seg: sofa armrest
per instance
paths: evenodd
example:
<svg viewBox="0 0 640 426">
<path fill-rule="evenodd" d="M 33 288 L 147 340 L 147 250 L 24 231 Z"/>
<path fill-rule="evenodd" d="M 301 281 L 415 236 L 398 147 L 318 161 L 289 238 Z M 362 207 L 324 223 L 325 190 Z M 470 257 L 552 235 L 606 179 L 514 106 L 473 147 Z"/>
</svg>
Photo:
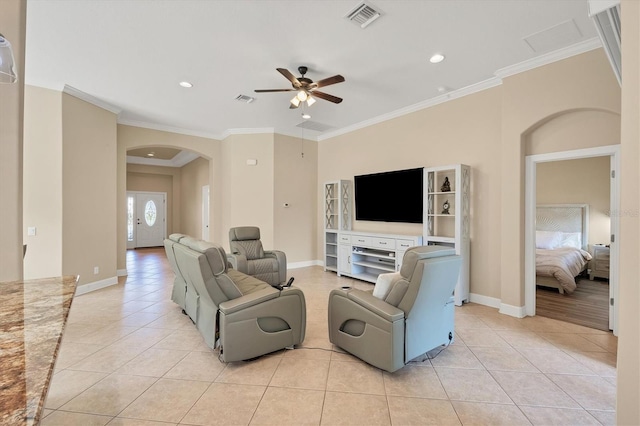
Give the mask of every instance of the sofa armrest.
<svg viewBox="0 0 640 426">
<path fill-rule="evenodd" d="M 393 322 L 404 318 L 404 311 L 373 296 L 371 293 L 356 289 L 352 289 L 344 294 L 350 300 L 365 308 L 388 321 Z M 337 292 L 341 290 L 333 290 Z"/>
<path fill-rule="evenodd" d="M 280 283 L 286 282 L 287 278 L 287 266 L 286 255 L 283 251 L 275 250 L 270 250 L 264 252 L 265 257 L 275 258 L 278 264 L 279 279 Z"/>
<path fill-rule="evenodd" d="M 236 270 L 244 273 L 248 273 L 248 265 L 246 256 L 241 254 L 237 254 L 229 253 L 227 257 L 228 262 L 231 264 L 232 268 Z"/>
<path fill-rule="evenodd" d="M 280 296 L 280 292 L 273 287 L 269 287 L 234 299 L 223 302 L 219 306 L 220 311 L 225 314 L 230 314 L 264 302 L 276 298 Z"/>
</svg>

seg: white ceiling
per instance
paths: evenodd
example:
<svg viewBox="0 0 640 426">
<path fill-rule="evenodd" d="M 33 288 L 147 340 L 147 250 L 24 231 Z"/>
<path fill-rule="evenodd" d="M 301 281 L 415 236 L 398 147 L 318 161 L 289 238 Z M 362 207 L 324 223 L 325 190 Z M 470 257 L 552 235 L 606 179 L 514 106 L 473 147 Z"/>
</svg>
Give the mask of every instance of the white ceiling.
<svg viewBox="0 0 640 426">
<path fill-rule="evenodd" d="M 438 87 L 445 87 L 451 97 L 496 84 L 502 75 L 600 46 L 596 31 L 588 15 L 587 0 L 426 0 L 374 0 L 366 2 L 382 12 L 382 16 L 364 30 L 343 17 L 358 4 L 358 0 L 251 0 L 27 0 L 26 84 L 60 90 L 70 85 L 67 90 L 107 104 L 119 112 L 118 122 L 217 138 L 249 129 L 267 130 L 312 139 L 321 139 L 445 99 Z M 275 68 L 287 68 L 298 77 L 297 66 L 309 66 L 308 77 L 315 81 L 340 73 L 347 81 L 321 89 L 345 100 L 337 105 L 321 100 L 308 109 L 313 121 L 332 127 L 324 132 L 300 129 L 301 111 L 288 109 L 291 93 L 255 94 L 254 89 L 289 88 L 290 84 Z M 433 65 L 428 58 L 436 52 L 444 53 L 446 61 Z M 241 93 L 257 98 L 250 105 L 233 99 Z M 194 83 L 191 89 L 181 88 L 177 83 L 184 80 Z"/>
</svg>

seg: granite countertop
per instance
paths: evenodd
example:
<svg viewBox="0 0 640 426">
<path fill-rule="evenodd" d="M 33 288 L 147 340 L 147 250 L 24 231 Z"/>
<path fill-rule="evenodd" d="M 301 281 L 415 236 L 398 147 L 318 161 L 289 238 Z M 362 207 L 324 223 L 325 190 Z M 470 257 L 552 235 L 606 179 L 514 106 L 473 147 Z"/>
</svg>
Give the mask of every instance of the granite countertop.
<svg viewBox="0 0 640 426">
<path fill-rule="evenodd" d="M 77 276 L 64 276 L 51 278 L 0 283 L 0 425 L 27 425 L 38 424 L 53 371 L 63 332 L 77 284 Z"/>
</svg>

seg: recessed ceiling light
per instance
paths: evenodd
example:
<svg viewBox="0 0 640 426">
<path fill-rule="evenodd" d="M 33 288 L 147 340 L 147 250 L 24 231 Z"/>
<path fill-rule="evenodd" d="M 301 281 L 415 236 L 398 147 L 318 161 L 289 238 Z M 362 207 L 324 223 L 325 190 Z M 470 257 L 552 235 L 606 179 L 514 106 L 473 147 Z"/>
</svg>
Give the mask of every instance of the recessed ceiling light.
<svg viewBox="0 0 640 426">
<path fill-rule="evenodd" d="M 311 115 L 307 113 L 303 113 L 302 116 L 303 119 L 310 119 L 311 117 Z"/>
<path fill-rule="evenodd" d="M 154 157 L 155 155 L 155 153 L 153 152 L 151 152 L 146 155 L 149 157 Z"/>
<path fill-rule="evenodd" d="M 436 53 L 429 59 L 431 63 L 437 63 L 441 62 L 445 59 L 444 55 L 440 54 L 441 53 Z"/>
<path fill-rule="evenodd" d="M 185 81 L 183 81 L 179 83 L 180 86 L 185 88 L 189 88 L 193 87 L 193 84 L 189 82 Z"/>
</svg>

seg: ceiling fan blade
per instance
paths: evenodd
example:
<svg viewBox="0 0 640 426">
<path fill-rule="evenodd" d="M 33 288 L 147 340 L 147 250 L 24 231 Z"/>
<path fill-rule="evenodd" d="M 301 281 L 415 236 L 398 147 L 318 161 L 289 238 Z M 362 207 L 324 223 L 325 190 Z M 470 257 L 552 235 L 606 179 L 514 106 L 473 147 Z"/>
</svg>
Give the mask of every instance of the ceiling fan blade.
<svg viewBox="0 0 640 426">
<path fill-rule="evenodd" d="M 296 89 L 255 89 L 257 90 L 253 90 L 257 93 L 276 92 L 283 92 L 296 91 Z"/>
<path fill-rule="evenodd" d="M 279 72 L 292 83 L 295 88 L 299 88 L 301 85 L 300 81 L 294 76 L 291 72 L 284 68 L 277 68 L 278 73 Z"/>
<path fill-rule="evenodd" d="M 314 83 L 314 86 L 318 88 L 338 83 L 346 81 L 345 80 L 345 78 L 341 75 L 334 75 L 336 76 L 329 77 L 318 81 Z"/>
<path fill-rule="evenodd" d="M 312 96 L 316 96 L 317 97 L 337 104 L 342 102 L 343 99 L 326 93 L 314 90 L 314 91 L 310 92 Z"/>
</svg>

